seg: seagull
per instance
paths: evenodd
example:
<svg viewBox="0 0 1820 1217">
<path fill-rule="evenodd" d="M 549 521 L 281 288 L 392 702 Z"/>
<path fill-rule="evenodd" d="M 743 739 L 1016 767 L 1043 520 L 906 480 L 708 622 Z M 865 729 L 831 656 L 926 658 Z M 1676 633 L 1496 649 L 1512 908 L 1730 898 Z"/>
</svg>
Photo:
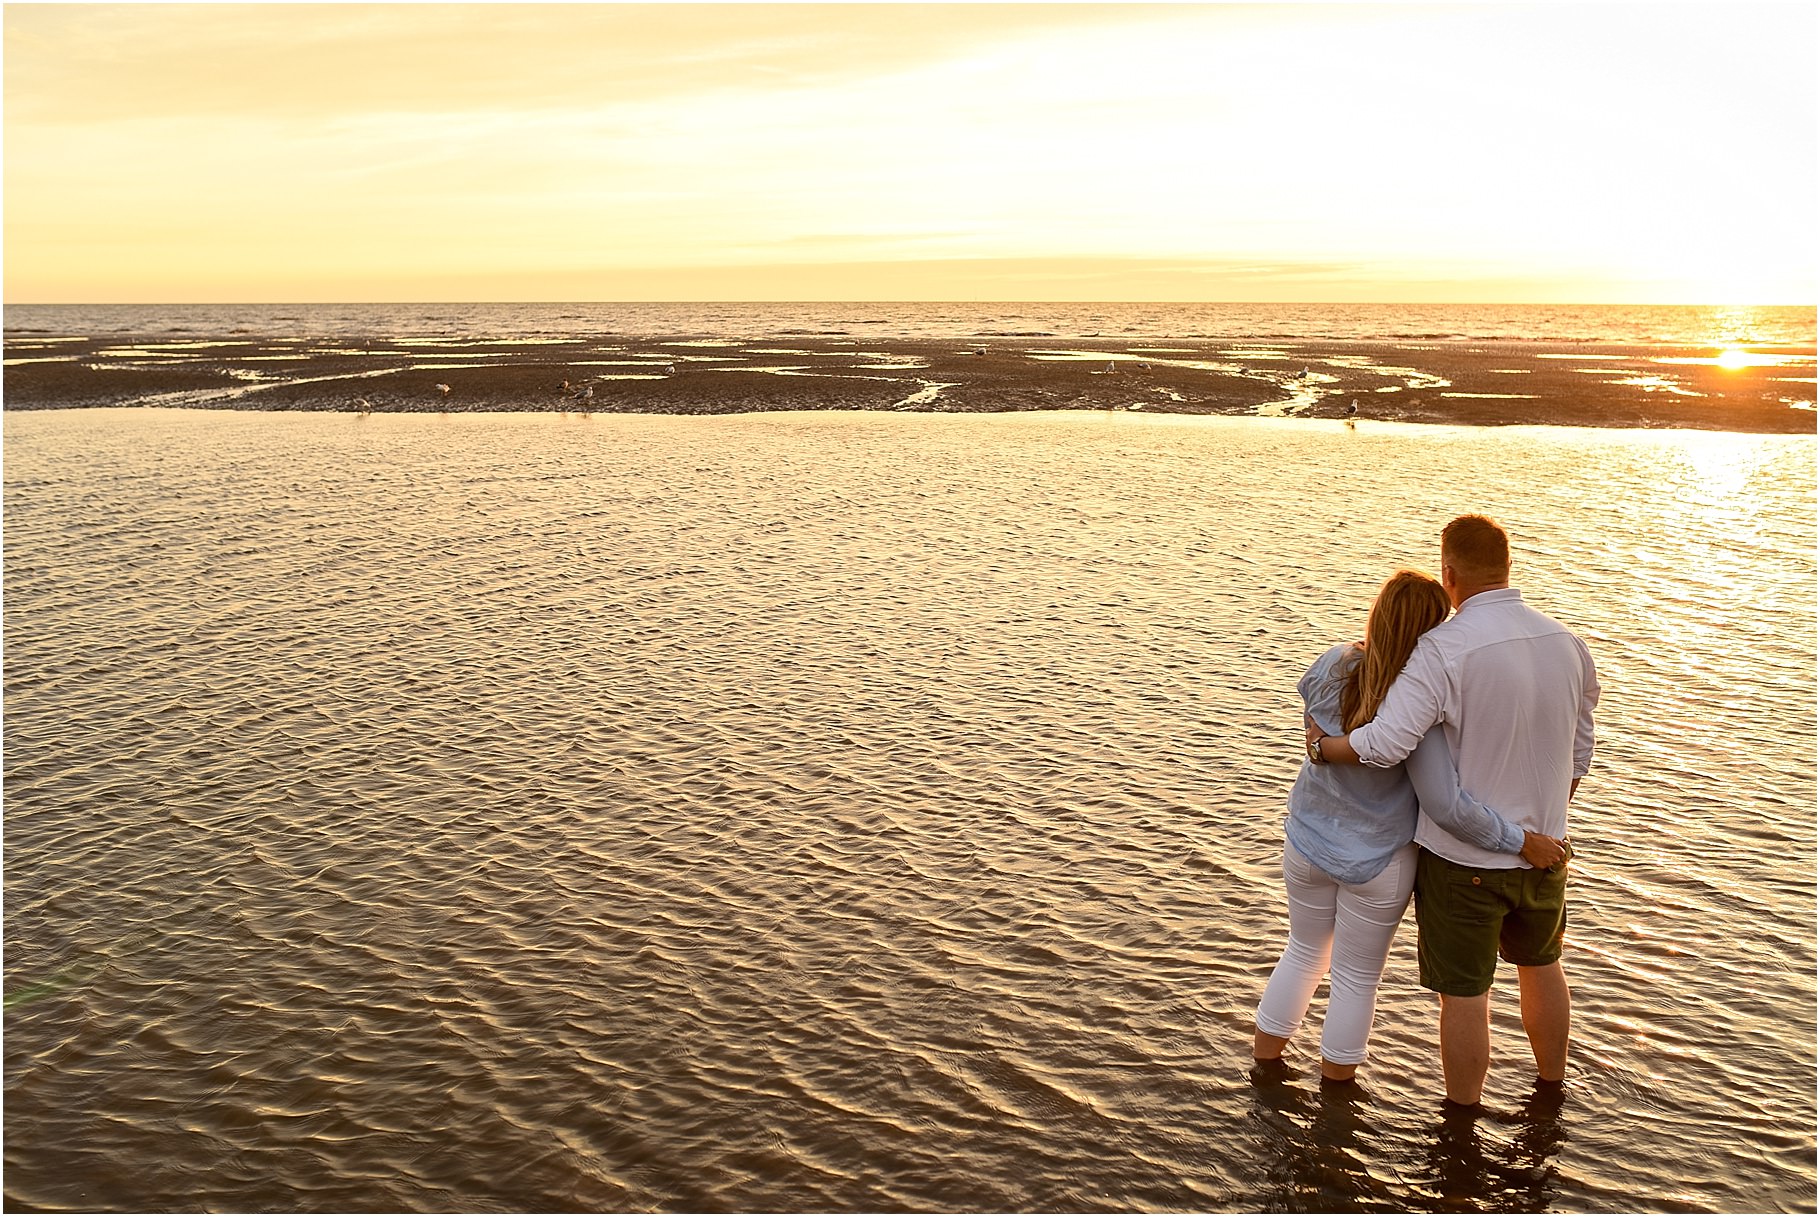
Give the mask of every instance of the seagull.
<svg viewBox="0 0 1820 1217">
<path fill-rule="evenodd" d="M 363 397 L 357 397 L 352 400 L 352 404 L 356 406 L 360 417 L 366 417 L 369 413 L 371 409 L 371 404 L 369 400 Z"/>
<path fill-rule="evenodd" d="M 571 395 L 573 400 L 584 402 L 591 401 L 594 395 L 594 387 L 590 384 L 584 384 L 575 392 Z"/>
<path fill-rule="evenodd" d="M 1350 404 L 1347 411 L 1349 416 L 1356 416 L 1358 412 L 1358 404 L 1356 399 L 1353 399 Z"/>
</svg>

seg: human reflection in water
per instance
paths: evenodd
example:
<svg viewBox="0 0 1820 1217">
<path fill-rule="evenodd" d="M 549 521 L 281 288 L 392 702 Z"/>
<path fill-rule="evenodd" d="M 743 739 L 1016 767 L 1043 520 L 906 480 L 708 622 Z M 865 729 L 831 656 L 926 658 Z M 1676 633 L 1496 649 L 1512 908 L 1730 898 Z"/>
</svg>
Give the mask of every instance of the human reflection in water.
<svg viewBox="0 0 1820 1217">
<path fill-rule="evenodd" d="M 1496 1114 L 1481 1106 L 1443 1105 L 1438 1126 L 1412 1140 L 1390 1120 L 1374 1118 L 1375 1100 L 1366 1088 L 1354 1082 L 1338 1083 L 1299 1073 L 1281 1060 L 1257 1061 L 1250 1074 L 1253 1095 L 1249 1116 L 1263 1154 L 1265 1178 L 1260 1210 L 1299 1212 L 1539 1212 L 1549 1209 L 1558 1192 L 1554 1160 L 1564 1141 L 1562 1114 L 1567 1094 L 1562 1084 L 1540 1082 L 1516 1111 Z"/>
<path fill-rule="evenodd" d="M 1404 1207 L 1371 1166 L 1384 1152 L 1369 1115 L 1373 1099 L 1357 1081 L 1335 1082 L 1312 1077 L 1312 1085 L 1300 1084 L 1299 1075 L 1281 1059 L 1256 1061 L 1251 1073 L 1253 1096 L 1250 1118 L 1266 1154 L 1264 1210 L 1326 1212 L 1399 1210 Z"/>
<path fill-rule="evenodd" d="M 1553 1162 L 1565 1139 L 1561 1116 L 1567 1098 L 1564 1084 L 1540 1080 L 1516 1112 L 1495 1115 L 1482 1107 L 1443 1103 L 1437 1136 L 1429 1157 L 1433 1194 L 1428 1198 L 1440 1212 L 1539 1212 L 1548 1209 L 1555 1195 L 1557 1170 Z"/>
</svg>

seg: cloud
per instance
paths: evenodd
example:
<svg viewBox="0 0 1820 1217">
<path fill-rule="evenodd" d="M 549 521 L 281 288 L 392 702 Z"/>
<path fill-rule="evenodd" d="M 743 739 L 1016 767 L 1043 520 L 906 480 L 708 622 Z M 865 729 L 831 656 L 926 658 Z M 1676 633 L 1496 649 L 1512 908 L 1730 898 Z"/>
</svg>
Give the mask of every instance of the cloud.
<svg viewBox="0 0 1820 1217">
<path fill-rule="evenodd" d="M 996 282 L 1180 293 L 1185 276 L 1222 291 L 1264 291 L 1268 281 L 1351 294 L 1353 266 L 1395 294 L 1417 284 L 1537 281 L 1813 283 L 1816 86 L 1797 35 L 1814 31 L 1811 13 L 1738 6 L 1654 11 L 1646 23 L 1613 6 L 1117 5 L 241 5 L 8 6 L 6 99 L 8 294 L 62 292 L 58 279 L 138 292 L 163 275 L 167 299 L 234 279 L 298 285 L 345 273 L 348 297 L 389 284 L 497 282 L 508 297 L 537 296 L 576 266 L 661 288 L 650 267 L 670 267 L 679 281 L 745 292 L 766 273 L 863 284 L 865 267 L 908 292 L 939 289 L 902 265 L 920 259 L 990 291 L 993 265 L 1048 266 Z M 789 269 L 847 262 L 853 274 Z"/>
<path fill-rule="evenodd" d="M 730 90 L 817 87 L 939 59 L 969 45 L 1113 19 L 1106 6 L 952 5 L 938 13 L 913 5 L 632 4 L 13 4 L 6 9 L 8 111 L 39 122 L 80 123 L 137 117 L 218 115 L 294 117 L 385 113 L 574 108 Z"/>
</svg>

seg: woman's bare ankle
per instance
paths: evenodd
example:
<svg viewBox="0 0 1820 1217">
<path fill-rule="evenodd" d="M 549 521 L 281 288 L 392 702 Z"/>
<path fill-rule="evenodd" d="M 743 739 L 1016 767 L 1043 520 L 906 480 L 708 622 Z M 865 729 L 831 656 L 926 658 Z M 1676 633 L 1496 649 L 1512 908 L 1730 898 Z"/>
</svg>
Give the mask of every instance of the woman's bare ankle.
<svg viewBox="0 0 1820 1217">
<path fill-rule="evenodd" d="M 1260 1061 L 1280 1059 L 1289 1037 L 1272 1035 L 1257 1029 L 1254 1033 L 1253 1058 Z"/>
</svg>

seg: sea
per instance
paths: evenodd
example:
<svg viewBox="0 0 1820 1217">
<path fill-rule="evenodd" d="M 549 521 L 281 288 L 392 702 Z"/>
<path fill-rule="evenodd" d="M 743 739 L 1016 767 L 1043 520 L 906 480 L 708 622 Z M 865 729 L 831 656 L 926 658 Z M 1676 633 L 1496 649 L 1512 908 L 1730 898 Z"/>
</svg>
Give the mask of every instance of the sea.
<svg viewBox="0 0 1820 1217">
<path fill-rule="evenodd" d="M 107 407 L 4 414 L 5 1208 L 19 1212 L 1812 1212 L 1816 1203 L 1816 437 L 1067 411 L 967 415 L 831 411 L 720 415 L 350 414 Z M 1523 596 L 1586 638 L 1603 682 L 1594 765 L 1574 804 L 1567 967 L 1576 1013 L 1566 1095 L 1537 1096 L 1508 968 L 1493 989 L 1493 1056 L 1484 1114 L 1465 1122 L 1442 1110 L 1433 998 L 1416 984 L 1412 923 L 1395 940 L 1360 1086 L 1322 1087 L 1316 1062 L 1323 988 L 1281 1074 L 1252 1068 L 1252 1014 L 1287 931 L 1281 871 L 1285 798 L 1301 762 L 1297 677 L 1331 644 L 1360 636 L 1372 596 L 1398 566 L 1436 569 L 1439 527 L 1466 510 L 1505 521 Z M 1380 309 L 1321 308 L 1324 327 L 1479 335 L 1503 327 L 1715 337 L 1718 313 Z M 346 306 L 352 326 L 383 310 L 406 328 L 592 325 L 616 306 Z M 1093 307 L 1121 326 L 1151 306 L 989 306 L 998 328 L 1088 334 Z M 859 323 L 862 306 L 774 306 L 803 328 Z M 984 306 L 888 306 L 976 332 Z M 1812 342 L 1757 319 L 1725 342 Z M 278 308 L 232 312 L 247 326 L 284 325 Z"/>
<path fill-rule="evenodd" d="M 1487 340 L 1692 345 L 1814 346 L 1817 315 L 1813 306 L 1341 304 L 1013 303 L 971 302 L 498 303 L 200 304 L 8 304 L 4 311 L 8 338 L 118 334 L 287 337 L 302 333 L 322 337 L 418 337 L 480 340 L 585 338 L 603 333 L 717 335 L 730 339 L 796 336 L 891 336 L 909 338 L 1040 337 L 1044 338 L 1153 337 L 1277 340 L 1406 341 Z"/>
</svg>

